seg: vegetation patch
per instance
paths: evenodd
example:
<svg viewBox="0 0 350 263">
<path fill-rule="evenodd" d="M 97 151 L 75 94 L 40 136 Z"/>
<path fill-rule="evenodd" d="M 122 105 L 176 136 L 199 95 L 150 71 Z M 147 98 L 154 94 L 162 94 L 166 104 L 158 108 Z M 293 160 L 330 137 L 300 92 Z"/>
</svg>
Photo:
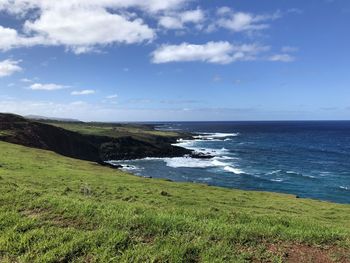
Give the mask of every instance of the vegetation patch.
<svg viewBox="0 0 350 263">
<path fill-rule="evenodd" d="M 13 132 L 10 130 L 0 130 L 0 137 L 13 136 Z"/>
<path fill-rule="evenodd" d="M 0 150 L 7 153 L 0 155 L 0 164 L 7 164 L 0 168 L 0 255 L 1 262 L 350 262 L 350 206 L 346 205 L 303 199 L 288 195 L 261 192 L 233 190 L 197 184 L 171 182 L 164 180 L 142 178 L 85 161 L 64 157 L 52 152 L 0 142 Z"/>
</svg>

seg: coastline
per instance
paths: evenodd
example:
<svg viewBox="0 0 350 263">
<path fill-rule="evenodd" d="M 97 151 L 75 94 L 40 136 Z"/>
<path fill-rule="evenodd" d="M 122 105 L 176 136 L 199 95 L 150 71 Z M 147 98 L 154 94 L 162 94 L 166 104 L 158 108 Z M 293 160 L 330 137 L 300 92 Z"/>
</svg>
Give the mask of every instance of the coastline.
<svg viewBox="0 0 350 263">
<path fill-rule="evenodd" d="M 69 122 L 30 120 L 17 115 L 0 113 L 0 140 L 8 142 L 41 149 L 50 150 L 65 156 L 95 162 L 102 164 L 105 160 L 120 160 L 135 159 L 149 157 L 176 157 L 193 154 L 191 150 L 173 145 L 179 137 L 186 138 L 192 138 L 191 134 L 185 133 L 157 132 L 155 128 L 149 125 L 123 124 Z"/>
<path fill-rule="evenodd" d="M 334 181 L 332 188 L 328 185 L 332 184 L 333 172 L 338 167 L 333 167 L 312 171 L 301 162 L 305 160 L 300 160 L 302 154 L 297 157 L 298 162 L 290 163 L 291 153 L 286 147 L 281 160 L 270 148 L 275 144 L 275 138 L 265 141 L 258 137 L 249 137 L 249 133 L 237 128 L 237 122 L 230 129 L 210 125 L 208 129 L 192 129 L 188 132 L 189 128 L 177 129 L 181 126 L 176 124 L 177 131 L 160 131 L 156 129 L 160 125 L 95 123 L 39 122 L 26 119 L 20 116 L 8 114 L 0 114 L 0 140 L 33 148 L 49 150 L 68 157 L 95 162 L 102 165 L 125 170 L 139 176 L 158 178 L 167 178 L 173 181 L 186 182 L 192 182 L 234 189 L 261 191 L 292 194 L 300 197 L 350 204 L 347 194 L 350 186 L 346 178 L 342 181 Z M 309 191 L 310 187 L 318 186 L 328 186 L 317 191 Z M 290 136 L 283 135 L 284 140 L 290 145 Z M 115 159 L 114 165 L 104 163 Z M 205 132 L 209 130 L 226 131 L 224 132 Z M 251 126 L 256 130 L 254 124 L 250 123 L 245 125 Z M 293 124 L 291 128 L 292 132 L 297 128 Z M 260 163 L 255 167 L 256 162 L 260 157 Z M 339 162 L 344 154 L 340 152 Z M 272 125 L 268 124 L 263 130 Z M 270 163 L 266 167 L 266 160 Z M 321 160 L 313 158 L 318 162 Z"/>
<path fill-rule="evenodd" d="M 284 164 L 276 163 L 279 157 L 272 154 L 271 158 L 272 162 L 267 159 L 270 165 L 253 167 L 247 162 L 247 158 L 251 158 L 254 163 L 259 156 L 252 154 L 240 155 L 249 151 L 249 149 L 257 149 L 264 141 L 258 138 L 254 144 L 244 144 L 252 138 L 238 128 L 237 132 L 196 132 L 196 130 L 192 130 L 192 137 L 189 139 L 178 138 L 176 143 L 172 144 L 206 155 L 206 158 L 192 158 L 192 156 L 172 157 L 151 157 L 134 160 L 129 160 L 115 161 L 114 165 L 121 165 L 122 170 L 138 176 L 149 178 L 161 178 L 178 182 L 189 182 L 231 189 L 238 189 L 252 191 L 259 191 L 289 194 L 305 199 L 322 200 L 322 201 L 345 204 L 350 203 L 346 195 L 349 190 L 346 181 L 335 181 L 333 188 L 328 186 L 328 191 L 309 191 L 309 186 L 328 185 L 326 180 L 332 180 L 334 174 L 325 170 L 307 170 L 308 167 L 299 166 L 299 163 L 290 163 L 289 156 L 289 152 L 284 158 L 289 161 Z M 261 155 L 266 159 L 264 151 Z M 273 145 L 273 142 L 265 145 Z M 288 139 L 287 135 L 282 138 Z"/>
</svg>

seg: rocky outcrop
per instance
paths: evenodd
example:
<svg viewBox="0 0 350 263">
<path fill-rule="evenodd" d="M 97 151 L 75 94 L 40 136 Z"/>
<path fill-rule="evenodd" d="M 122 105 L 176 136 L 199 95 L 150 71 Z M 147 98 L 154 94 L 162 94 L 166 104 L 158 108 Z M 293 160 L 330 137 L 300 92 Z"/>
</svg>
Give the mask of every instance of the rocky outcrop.
<svg viewBox="0 0 350 263">
<path fill-rule="evenodd" d="M 191 154 L 191 151 L 177 146 L 172 146 L 170 142 L 161 142 L 153 143 L 142 141 L 136 140 L 131 137 L 125 137 L 117 139 L 108 142 L 102 143 L 100 147 L 100 155 L 101 159 L 108 160 L 116 160 L 137 159 L 147 157 L 171 157 L 182 156 L 186 154 Z"/>
</svg>

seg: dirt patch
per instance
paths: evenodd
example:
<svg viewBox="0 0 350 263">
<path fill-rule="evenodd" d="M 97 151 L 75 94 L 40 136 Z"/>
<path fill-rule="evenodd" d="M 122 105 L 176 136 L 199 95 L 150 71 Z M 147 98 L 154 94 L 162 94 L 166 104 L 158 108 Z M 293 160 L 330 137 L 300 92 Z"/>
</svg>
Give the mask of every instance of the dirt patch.
<svg viewBox="0 0 350 263">
<path fill-rule="evenodd" d="M 280 256 L 285 260 L 282 262 L 295 263 L 332 263 L 336 262 L 343 263 L 350 263 L 350 252 L 342 248 L 337 247 L 333 246 L 327 247 L 315 247 L 303 244 L 274 244 L 269 246 L 268 250 L 272 253 Z"/>
<path fill-rule="evenodd" d="M 61 228 L 73 228 L 83 230 L 91 231 L 95 229 L 96 227 L 92 224 L 84 220 L 73 218 L 66 218 L 62 216 L 56 216 L 47 220 L 48 223 Z"/>
<path fill-rule="evenodd" d="M 95 225 L 85 220 L 73 218 L 67 218 L 61 215 L 54 215 L 50 214 L 50 211 L 46 209 L 41 209 L 37 208 L 37 209 L 28 210 L 24 210 L 20 212 L 22 215 L 32 219 L 42 220 L 44 222 L 48 224 L 62 228 L 73 228 L 77 229 L 90 231 L 95 229 L 96 227 Z"/>
<path fill-rule="evenodd" d="M 33 208 L 35 209 L 25 210 L 24 210 L 20 212 L 21 214 L 22 215 L 32 219 L 36 219 L 41 218 L 44 214 L 48 212 L 49 211 L 41 208 Z"/>
</svg>

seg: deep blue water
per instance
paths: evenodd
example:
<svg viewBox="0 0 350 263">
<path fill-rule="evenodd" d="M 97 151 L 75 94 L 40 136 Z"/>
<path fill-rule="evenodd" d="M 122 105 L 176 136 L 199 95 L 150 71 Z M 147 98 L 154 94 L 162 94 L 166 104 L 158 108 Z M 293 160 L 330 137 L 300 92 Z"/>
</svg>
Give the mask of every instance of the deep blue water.
<svg viewBox="0 0 350 263">
<path fill-rule="evenodd" d="M 215 158 L 208 160 L 199 160 L 188 158 L 171 158 L 124 161 L 123 164 L 131 165 L 128 169 L 138 175 L 172 179 L 176 181 L 188 181 L 204 183 L 212 185 L 250 190 L 270 191 L 295 194 L 301 197 L 332 201 L 342 203 L 350 203 L 350 122 L 340 121 L 311 121 L 309 122 L 205 122 L 165 123 L 158 126 L 162 129 L 177 129 L 203 134 L 194 141 L 181 141 L 179 145 L 215 155 Z"/>
</svg>

